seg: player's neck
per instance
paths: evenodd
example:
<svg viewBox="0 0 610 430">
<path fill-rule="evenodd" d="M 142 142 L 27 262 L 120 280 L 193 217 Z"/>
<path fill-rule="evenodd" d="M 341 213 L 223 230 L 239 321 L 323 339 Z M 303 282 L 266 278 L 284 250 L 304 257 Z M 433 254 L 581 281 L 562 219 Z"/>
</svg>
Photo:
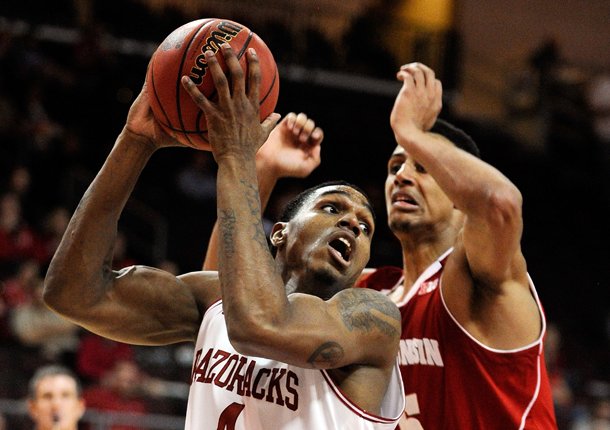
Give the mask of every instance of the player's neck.
<svg viewBox="0 0 610 430">
<path fill-rule="evenodd" d="M 430 241 L 409 241 L 405 240 L 401 241 L 403 258 L 403 270 L 405 293 L 406 293 L 426 269 L 450 248 L 454 245 L 454 238 L 445 238 L 444 240 Z"/>
<path fill-rule="evenodd" d="M 338 292 L 346 288 L 346 286 L 333 277 L 324 272 L 306 271 L 299 273 L 292 272 L 290 276 L 285 283 L 286 294 L 297 293 L 308 294 L 316 296 L 324 300 L 328 300 Z"/>
</svg>

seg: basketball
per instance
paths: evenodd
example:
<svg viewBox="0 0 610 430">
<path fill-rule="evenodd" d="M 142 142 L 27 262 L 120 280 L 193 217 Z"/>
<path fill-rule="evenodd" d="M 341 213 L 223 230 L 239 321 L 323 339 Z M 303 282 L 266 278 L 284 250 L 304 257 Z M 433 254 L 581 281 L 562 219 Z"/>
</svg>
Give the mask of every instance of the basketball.
<svg viewBox="0 0 610 430">
<path fill-rule="evenodd" d="M 180 82 L 182 76 L 188 75 L 207 98 L 217 102 L 216 90 L 203 53 L 208 50 L 218 52 L 222 43 L 230 44 L 247 76 L 247 64 L 246 53 L 248 48 L 255 48 L 259 61 L 261 73 L 260 96 L 260 115 L 261 121 L 274 111 L 279 95 L 279 76 L 276 63 L 270 50 L 261 38 L 245 26 L 236 22 L 224 19 L 208 18 L 193 21 L 181 26 L 170 33 L 154 52 L 147 70 L 146 81 L 152 110 L 155 117 L 167 133 L 185 145 L 198 149 L 210 150 L 207 132 L 207 125 L 204 113 L 193 101 Z M 222 69 L 226 72 L 227 68 L 222 53 L 216 57 Z"/>
</svg>

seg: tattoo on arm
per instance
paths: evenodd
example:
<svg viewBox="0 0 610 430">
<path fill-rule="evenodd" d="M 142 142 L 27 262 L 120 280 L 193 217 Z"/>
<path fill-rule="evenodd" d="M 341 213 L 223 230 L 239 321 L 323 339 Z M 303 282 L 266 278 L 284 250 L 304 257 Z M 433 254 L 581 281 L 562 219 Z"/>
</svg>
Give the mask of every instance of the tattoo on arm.
<svg viewBox="0 0 610 430">
<path fill-rule="evenodd" d="M 338 343 L 334 342 L 326 342 L 317 348 L 307 360 L 307 361 L 313 368 L 317 368 L 326 367 L 325 364 L 330 363 L 331 365 L 336 362 L 342 358 L 344 354 L 344 350 Z"/>
<path fill-rule="evenodd" d="M 236 221 L 236 217 L 234 211 L 230 209 L 219 209 L 219 218 L 220 234 L 223 247 L 226 257 L 232 257 L 235 252 L 234 236 Z"/>
<path fill-rule="evenodd" d="M 245 190 L 245 195 L 250 213 L 250 222 L 252 223 L 254 231 L 252 239 L 261 246 L 262 249 L 268 250 L 268 246 L 262 224 L 262 216 L 260 206 L 260 198 L 257 186 L 256 186 L 249 182 L 242 180 L 240 181 Z"/>
<path fill-rule="evenodd" d="M 399 335 L 398 330 L 389 323 L 387 319 L 393 319 L 400 322 L 401 318 L 400 313 L 395 305 L 387 298 L 381 295 L 376 292 L 363 289 L 348 289 L 343 291 L 340 310 L 342 318 L 345 325 L 350 331 L 357 330 L 368 332 L 377 329 L 389 337 L 394 337 Z"/>
</svg>

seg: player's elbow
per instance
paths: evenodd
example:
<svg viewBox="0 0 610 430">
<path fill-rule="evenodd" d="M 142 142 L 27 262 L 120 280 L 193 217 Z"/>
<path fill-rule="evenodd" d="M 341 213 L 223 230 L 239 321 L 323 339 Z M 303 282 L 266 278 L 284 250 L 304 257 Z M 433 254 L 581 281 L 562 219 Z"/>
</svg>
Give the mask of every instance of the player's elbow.
<svg viewBox="0 0 610 430">
<path fill-rule="evenodd" d="M 87 307 L 89 305 L 91 297 L 84 297 L 87 295 L 82 293 L 82 281 L 77 282 L 61 275 L 49 272 L 45 278 L 42 299 L 46 306 L 55 312 L 67 318 L 74 319 L 90 311 Z"/>
<path fill-rule="evenodd" d="M 68 284 L 68 281 L 52 273 L 48 273 L 44 280 L 43 299 L 46 306 L 58 313 L 65 316 L 69 316 L 71 306 L 69 297 L 66 293 L 65 288 Z"/>
<path fill-rule="evenodd" d="M 272 328 L 261 322 L 261 319 L 233 320 L 226 318 L 228 336 L 231 343 L 237 352 L 244 355 L 255 355 L 260 354 L 260 351 L 270 344 L 270 340 L 277 338 L 277 334 L 275 334 Z"/>
<path fill-rule="evenodd" d="M 489 218 L 492 223 L 504 227 L 510 225 L 520 225 L 522 221 L 522 196 L 518 188 L 511 183 L 507 183 L 490 190 L 487 201 Z"/>
<path fill-rule="evenodd" d="M 43 296 L 43 300 L 46 305 L 53 310 L 57 310 L 62 305 L 62 301 L 61 286 L 65 284 L 65 281 L 63 280 L 53 272 L 50 269 L 44 280 Z"/>
</svg>

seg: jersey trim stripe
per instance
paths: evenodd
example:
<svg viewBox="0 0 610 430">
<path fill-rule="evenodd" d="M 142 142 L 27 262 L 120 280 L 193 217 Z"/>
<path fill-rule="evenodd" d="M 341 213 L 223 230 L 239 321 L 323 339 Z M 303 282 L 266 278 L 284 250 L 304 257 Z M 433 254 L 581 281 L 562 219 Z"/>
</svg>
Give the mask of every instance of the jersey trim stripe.
<svg viewBox="0 0 610 430">
<path fill-rule="evenodd" d="M 340 388 L 334 383 L 328 374 L 326 370 L 320 370 L 326 381 L 333 391 L 337 396 L 341 402 L 345 404 L 350 410 L 362 418 L 372 422 L 383 423 L 391 423 L 397 420 L 398 417 L 391 419 L 375 415 L 365 411 L 358 406 L 353 403 L 349 398 L 347 398 Z"/>
<path fill-rule="evenodd" d="M 398 308 L 405 306 L 419 290 L 420 285 L 426 280 L 439 271 L 442 267 L 441 261 L 442 261 L 455 249 L 451 247 L 444 253 L 422 273 L 416 281 L 408 292 L 405 298 L 401 301 L 397 303 Z M 401 285 L 404 281 L 404 274 L 399 280 L 396 285 L 397 286 Z"/>
<path fill-rule="evenodd" d="M 525 428 L 526 420 L 538 397 L 540 389 L 541 383 L 541 366 L 542 354 L 539 352 L 537 359 L 537 377 L 536 388 L 533 396 L 529 404 L 523 413 L 519 430 L 523 430 Z M 541 348 L 542 350 L 542 345 Z"/>
<path fill-rule="evenodd" d="M 489 347 L 476 339 L 456 320 L 450 311 L 444 299 L 442 292 L 442 277 L 439 282 L 440 297 L 444 308 L 447 313 L 460 330 L 475 343 L 484 349 L 494 353 L 503 354 L 518 353 L 532 348 L 538 345 L 538 350 L 536 364 L 537 369 L 536 376 L 536 386 L 529 403 L 522 414 L 519 430 L 525 429 L 526 420 L 530 412 L 537 400 L 540 391 L 542 375 L 541 374 L 541 365 L 543 346 L 543 340 L 546 329 L 546 320 L 539 297 L 532 280 L 529 274 L 527 274 L 528 282 L 530 290 L 536 302 L 541 320 L 541 331 L 537 340 L 523 347 L 509 350 L 501 350 Z"/>
<path fill-rule="evenodd" d="M 539 337 L 531 343 L 522 347 L 508 350 L 503 350 L 490 347 L 481 342 L 471 335 L 454 317 L 448 307 L 444 299 L 442 292 L 442 277 L 439 281 L 440 296 L 444 309 L 457 326 L 474 342 L 484 349 L 492 352 L 501 354 L 514 353 L 528 350 L 535 346 L 539 346 L 542 345 L 542 341 L 546 330 L 546 322 L 542 307 L 532 281 L 528 273 L 528 281 L 531 292 L 535 299 L 541 320 L 541 329 Z"/>
<path fill-rule="evenodd" d="M 205 317 L 205 313 L 206 315 L 212 309 L 217 306 L 222 305 L 222 300 L 223 299 L 219 298 L 211 304 L 208 307 L 204 313 L 204 317 Z"/>
</svg>

